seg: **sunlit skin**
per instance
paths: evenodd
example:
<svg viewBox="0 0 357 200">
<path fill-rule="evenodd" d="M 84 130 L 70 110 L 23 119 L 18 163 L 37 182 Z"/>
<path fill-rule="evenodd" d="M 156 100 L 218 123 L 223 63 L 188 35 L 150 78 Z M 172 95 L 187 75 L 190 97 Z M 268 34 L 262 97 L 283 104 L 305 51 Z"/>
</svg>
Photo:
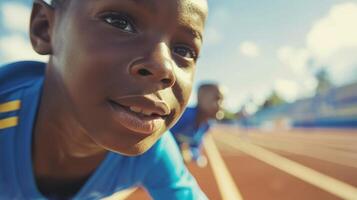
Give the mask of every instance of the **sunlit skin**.
<svg viewBox="0 0 357 200">
<path fill-rule="evenodd" d="M 62 5 L 52 8 L 40 1 L 35 2 L 31 17 L 30 34 L 33 47 L 38 53 L 50 55 L 33 137 L 33 165 L 38 186 L 43 193 L 67 193 L 71 195 L 77 191 L 109 151 L 132 156 L 144 153 L 159 139 L 162 134 L 176 122 L 187 104 L 191 90 L 197 59 L 202 43 L 202 37 L 207 10 L 207 2 L 203 0 L 68 0 Z M 128 109 L 133 104 L 141 109 L 155 111 L 151 117 L 137 116 Z M 148 121 L 146 125 L 136 125 L 139 120 Z M 132 121 L 124 119 L 126 115 L 134 116 Z"/>
</svg>

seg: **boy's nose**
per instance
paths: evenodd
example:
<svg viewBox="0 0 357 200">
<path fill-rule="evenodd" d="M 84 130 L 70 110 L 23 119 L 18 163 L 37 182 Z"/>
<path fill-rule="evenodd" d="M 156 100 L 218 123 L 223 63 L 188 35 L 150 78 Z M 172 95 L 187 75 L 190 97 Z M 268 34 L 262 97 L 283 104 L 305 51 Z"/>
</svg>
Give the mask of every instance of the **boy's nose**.
<svg viewBox="0 0 357 200">
<path fill-rule="evenodd" d="M 165 43 L 161 43 L 156 46 L 156 48 L 152 50 L 148 56 L 141 59 L 137 62 L 134 62 L 130 67 L 130 74 L 139 79 L 143 80 L 148 81 L 152 84 L 158 84 L 161 86 L 158 88 L 162 89 L 170 87 L 175 83 L 176 79 L 173 70 L 174 65 L 170 55 L 170 50 Z"/>
</svg>

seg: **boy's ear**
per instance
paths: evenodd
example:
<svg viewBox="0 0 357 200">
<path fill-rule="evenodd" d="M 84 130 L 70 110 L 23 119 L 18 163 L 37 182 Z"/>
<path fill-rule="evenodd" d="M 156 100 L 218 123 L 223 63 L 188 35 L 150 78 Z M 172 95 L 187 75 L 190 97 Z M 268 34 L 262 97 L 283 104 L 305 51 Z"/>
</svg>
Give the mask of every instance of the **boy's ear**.
<svg viewBox="0 0 357 200">
<path fill-rule="evenodd" d="M 52 54 L 52 50 L 51 39 L 52 29 L 54 21 L 54 10 L 46 5 L 40 2 L 35 1 L 33 5 L 30 22 L 30 37 L 33 48 L 36 52 L 42 55 L 45 55 Z"/>
</svg>

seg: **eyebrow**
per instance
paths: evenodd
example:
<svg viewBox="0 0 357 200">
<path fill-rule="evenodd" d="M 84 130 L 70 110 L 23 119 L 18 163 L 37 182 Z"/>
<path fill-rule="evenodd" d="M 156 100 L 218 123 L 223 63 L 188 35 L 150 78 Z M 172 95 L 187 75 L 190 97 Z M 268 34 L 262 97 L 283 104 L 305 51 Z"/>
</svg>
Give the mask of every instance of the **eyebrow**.
<svg viewBox="0 0 357 200">
<path fill-rule="evenodd" d="M 146 0 L 128 0 L 134 2 L 135 4 L 140 5 L 145 7 L 149 10 L 153 12 L 157 11 L 156 10 L 156 5 L 155 5 L 156 3 L 152 1 Z"/>
<path fill-rule="evenodd" d="M 203 39 L 201 32 L 200 32 L 189 26 L 181 26 L 181 28 L 183 28 L 185 32 L 194 37 L 197 38 L 202 41 Z"/>
<path fill-rule="evenodd" d="M 157 11 L 157 4 L 155 1 L 147 0 L 125 0 L 128 2 L 138 5 L 138 7 L 142 7 L 151 12 L 154 13 Z M 200 39 L 198 40 L 203 41 L 203 37 L 201 32 L 188 25 L 183 24 L 181 27 L 185 33 L 194 37 L 195 38 Z M 48 1 L 52 2 L 52 0 L 42 0 L 44 1 Z"/>
<path fill-rule="evenodd" d="M 157 7 L 155 2 L 154 1 L 146 0 L 128 0 L 134 2 L 139 5 L 141 5 L 145 7 L 151 11 L 154 12 L 158 9 L 155 8 Z M 202 33 L 189 26 L 186 26 L 184 25 L 182 26 L 185 32 L 194 37 L 197 38 L 202 41 L 203 39 Z"/>
</svg>

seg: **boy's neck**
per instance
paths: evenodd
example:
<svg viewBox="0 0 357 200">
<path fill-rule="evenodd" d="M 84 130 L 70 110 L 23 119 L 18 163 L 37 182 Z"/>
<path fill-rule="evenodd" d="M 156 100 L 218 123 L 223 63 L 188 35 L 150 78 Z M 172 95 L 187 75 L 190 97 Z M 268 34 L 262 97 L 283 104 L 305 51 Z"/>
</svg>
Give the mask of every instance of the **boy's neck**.
<svg viewBox="0 0 357 200">
<path fill-rule="evenodd" d="M 32 151 L 33 159 L 33 166 L 36 179 L 56 180 L 65 182 L 69 180 L 82 179 L 89 176 L 103 160 L 106 154 L 105 150 L 94 143 L 88 136 L 75 118 L 69 103 L 63 96 L 63 90 L 57 78 L 53 72 L 51 67 L 47 67 L 46 76 L 41 97 L 39 109 L 36 120 L 33 137 Z"/>
</svg>

